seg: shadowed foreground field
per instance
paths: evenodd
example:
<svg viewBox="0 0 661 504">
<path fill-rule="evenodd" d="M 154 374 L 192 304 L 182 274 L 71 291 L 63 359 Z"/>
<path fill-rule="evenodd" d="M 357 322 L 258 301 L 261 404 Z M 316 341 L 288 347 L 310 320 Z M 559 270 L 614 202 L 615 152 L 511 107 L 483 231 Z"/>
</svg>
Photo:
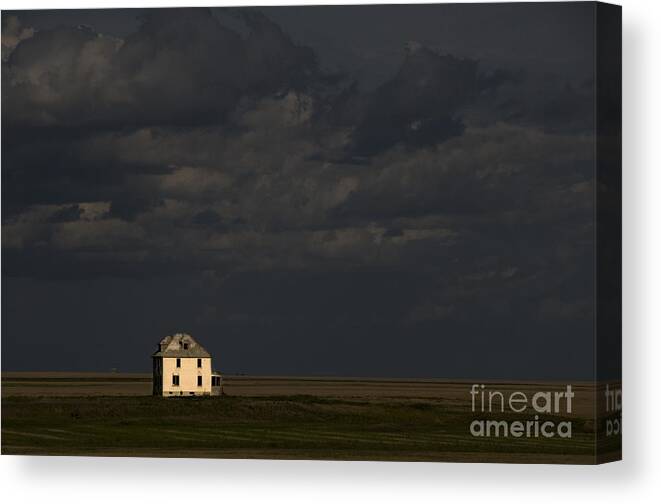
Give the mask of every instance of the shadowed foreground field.
<svg viewBox="0 0 661 504">
<path fill-rule="evenodd" d="M 471 461 L 594 463 L 595 424 L 589 419 L 594 408 L 594 389 L 586 385 L 576 385 L 576 408 L 572 416 L 573 434 L 571 439 L 554 438 L 472 437 L 469 431 L 470 422 L 481 417 L 470 411 L 469 383 L 428 381 L 227 377 L 225 397 L 183 398 L 157 398 L 146 396 L 150 389 L 149 377 L 144 375 L 3 373 L 2 394 L 2 454 L 262 458 Z M 599 435 L 602 461 L 618 458 L 619 443 Z M 559 385 L 501 384 L 495 385 L 502 390 L 521 390 L 560 389 Z M 530 413 L 522 415 L 502 414 L 497 418 L 509 420 L 530 418 Z"/>
</svg>

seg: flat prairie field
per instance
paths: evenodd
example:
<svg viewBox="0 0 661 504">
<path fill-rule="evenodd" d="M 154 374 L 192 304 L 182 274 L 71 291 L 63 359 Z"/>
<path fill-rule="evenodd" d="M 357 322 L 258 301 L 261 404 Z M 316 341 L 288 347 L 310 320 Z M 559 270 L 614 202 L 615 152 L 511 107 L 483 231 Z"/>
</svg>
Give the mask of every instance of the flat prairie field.
<svg viewBox="0 0 661 504">
<path fill-rule="evenodd" d="M 471 381 L 225 376 L 223 397 L 152 398 L 150 374 L 3 372 L 2 377 L 2 454 L 42 455 L 306 459 L 518 462 L 587 464 L 621 458 L 621 437 L 605 435 L 605 422 L 611 417 L 593 418 L 605 384 L 571 383 L 574 395 L 571 413 L 560 415 L 537 414 L 537 425 L 547 422 L 571 424 L 571 437 L 535 435 L 535 411 L 528 409 L 520 413 L 500 409 L 499 401 L 493 414 L 472 411 Z M 554 382 L 524 383 L 491 381 L 485 384 L 485 389 L 500 392 L 505 397 L 516 391 L 530 396 L 539 391 L 562 392 L 567 384 Z M 507 428 L 494 429 L 491 436 L 475 436 L 470 427 L 475 420 L 531 423 L 531 435 L 514 436 Z"/>
</svg>

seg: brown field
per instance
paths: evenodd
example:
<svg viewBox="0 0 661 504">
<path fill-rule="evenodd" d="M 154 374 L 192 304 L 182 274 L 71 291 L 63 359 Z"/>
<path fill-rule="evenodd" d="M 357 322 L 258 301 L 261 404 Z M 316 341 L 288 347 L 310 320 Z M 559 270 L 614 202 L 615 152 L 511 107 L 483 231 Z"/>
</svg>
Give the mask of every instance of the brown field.
<svg viewBox="0 0 661 504">
<path fill-rule="evenodd" d="M 572 413 L 562 418 L 549 416 L 549 420 L 572 420 L 574 427 L 573 439 L 555 439 L 473 438 L 467 428 L 476 416 L 470 409 L 469 381 L 345 378 L 224 376 L 225 398 L 151 398 L 151 376 L 147 374 L 6 372 L 2 375 L 2 452 L 6 454 L 65 454 L 125 456 L 358 459 L 379 460 L 414 460 L 588 463 L 619 459 L 620 441 L 604 437 L 601 419 L 594 425 L 595 412 L 601 409 L 602 388 L 586 383 L 571 383 L 575 395 Z M 520 383 L 491 381 L 487 385 L 488 389 L 511 392 L 563 391 L 566 384 L 548 382 Z M 601 455 L 595 455 L 595 439 Z M 507 412 L 509 421 L 518 418 Z"/>
<path fill-rule="evenodd" d="M 234 376 L 224 376 L 224 393 L 233 396 L 281 396 L 302 395 L 344 398 L 431 398 L 460 403 L 465 403 L 470 397 L 467 392 L 473 381 L 461 380 L 436 380 L 302 377 Z M 2 372 L 2 396 L 151 396 L 151 375 L 135 373 Z M 579 383 L 571 383 L 576 395 L 574 402 L 574 413 L 578 416 L 590 416 L 595 408 L 595 388 L 592 383 Z M 505 392 L 518 390 L 531 393 L 541 390 L 564 390 L 565 383 L 543 382 L 516 383 L 490 380 L 487 386 Z"/>
</svg>

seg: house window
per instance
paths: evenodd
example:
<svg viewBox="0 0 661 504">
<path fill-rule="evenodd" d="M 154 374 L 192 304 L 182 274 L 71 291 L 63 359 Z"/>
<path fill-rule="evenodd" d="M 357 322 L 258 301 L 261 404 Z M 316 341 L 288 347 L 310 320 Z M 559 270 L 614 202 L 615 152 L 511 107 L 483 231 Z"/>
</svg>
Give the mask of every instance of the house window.
<svg viewBox="0 0 661 504">
<path fill-rule="evenodd" d="M 197 379 L 197 386 L 200 387 L 202 386 L 202 376 L 198 376 Z"/>
<path fill-rule="evenodd" d="M 183 346 L 184 349 L 188 349 L 188 343 L 184 343 Z"/>
<path fill-rule="evenodd" d="M 172 385 L 175 386 L 179 386 L 179 375 L 173 375 L 172 378 Z"/>
<path fill-rule="evenodd" d="M 181 367 L 181 360 L 182 359 L 178 358 L 176 360 L 176 367 L 179 368 Z"/>
<path fill-rule="evenodd" d="M 197 366 L 198 368 L 202 368 L 202 360 L 203 359 L 199 358 L 197 360 Z"/>
</svg>

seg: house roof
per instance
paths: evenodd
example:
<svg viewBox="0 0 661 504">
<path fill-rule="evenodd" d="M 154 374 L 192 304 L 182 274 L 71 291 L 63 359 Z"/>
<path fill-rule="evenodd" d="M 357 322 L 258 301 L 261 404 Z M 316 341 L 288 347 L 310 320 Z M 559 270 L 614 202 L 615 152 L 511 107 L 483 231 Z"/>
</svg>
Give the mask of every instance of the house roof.
<svg viewBox="0 0 661 504">
<path fill-rule="evenodd" d="M 158 349 L 151 357 L 178 357 L 207 358 L 211 357 L 208 351 L 197 342 L 191 335 L 184 333 L 179 333 L 169 336 L 167 336 L 160 341 Z"/>
</svg>

